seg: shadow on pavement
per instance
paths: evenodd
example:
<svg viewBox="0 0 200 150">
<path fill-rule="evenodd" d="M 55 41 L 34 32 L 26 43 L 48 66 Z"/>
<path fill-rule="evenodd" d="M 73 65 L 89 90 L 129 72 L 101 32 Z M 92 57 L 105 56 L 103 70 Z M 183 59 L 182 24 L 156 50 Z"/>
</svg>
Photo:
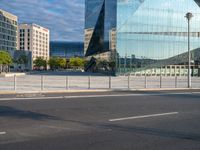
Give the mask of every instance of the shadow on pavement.
<svg viewBox="0 0 200 150">
<path fill-rule="evenodd" d="M 117 125 L 111 124 L 113 125 L 104 125 L 105 127 L 109 127 L 115 130 L 123 131 L 128 132 L 132 132 L 142 134 L 152 135 L 157 136 L 169 138 L 174 138 L 186 140 L 200 141 L 200 134 L 188 133 L 186 133 L 178 131 L 169 131 L 162 129 L 151 128 L 139 127 L 135 127 L 123 126 Z"/>
<path fill-rule="evenodd" d="M 187 99 L 191 100 L 195 100 L 199 101 L 200 99 L 200 94 L 170 94 L 168 95 L 167 93 L 166 95 L 162 95 L 163 98 L 173 99 L 171 98 L 182 100 L 189 100 Z M 156 95 L 154 96 L 158 96 L 160 95 Z"/>
<path fill-rule="evenodd" d="M 28 119 L 39 120 L 43 120 L 50 119 L 55 120 L 59 119 L 57 117 L 44 114 L 28 111 L 20 110 L 12 107 L 4 106 L 0 106 L 0 118 L 3 117 L 7 117 L 17 119 Z"/>
<path fill-rule="evenodd" d="M 35 71 L 28 73 L 31 75 L 40 75 L 55 76 L 106 76 L 106 75 L 99 73 L 82 72 L 78 71 L 76 72 L 70 71 L 72 72 L 68 71 Z"/>
<path fill-rule="evenodd" d="M 104 129 L 109 129 L 113 131 L 127 132 L 132 133 L 150 135 L 162 137 L 171 138 L 181 139 L 185 140 L 200 141 L 200 134 L 192 133 L 185 133 L 181 131 L 171 131 L 163 129 L 149 128 L 144 127 L 128 126 L 113 124 L 109 124 L 93 123 L 83 122 L 81 121 L 65 120 L 71 122 L 81 124 L 81 125 L 95 128 Z"/>
</svg>

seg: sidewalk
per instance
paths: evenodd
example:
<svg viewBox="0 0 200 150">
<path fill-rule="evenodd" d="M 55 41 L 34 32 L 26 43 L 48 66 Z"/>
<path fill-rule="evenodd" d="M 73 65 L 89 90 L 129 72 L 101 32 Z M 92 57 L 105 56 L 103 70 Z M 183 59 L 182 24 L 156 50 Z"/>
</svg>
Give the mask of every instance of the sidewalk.
<svg viewBox="0 0 200 150">
<path fill-rule="evenodd" d="M 200 88 L 189 88 L 191 89 L 185 88 L 150 88 L 152 89 L 148 88 L 150 89 L 96 89 L 80 90 L 60 90 L 42 91 L 0 91 L 0 95 L 5 95 L 22 94 L 54 94 L 71 93 L 95 93 L 112 92 L 170 92 L 168 91 L 175 92 L 200 92 Z"/>
</svg>

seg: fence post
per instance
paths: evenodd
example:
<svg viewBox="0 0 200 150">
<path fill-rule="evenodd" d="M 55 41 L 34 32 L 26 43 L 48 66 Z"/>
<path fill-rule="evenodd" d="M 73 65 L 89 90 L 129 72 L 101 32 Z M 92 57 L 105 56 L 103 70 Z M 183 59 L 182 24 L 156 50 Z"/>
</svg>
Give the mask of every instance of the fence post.
<svg viewBox="0 0 200 150">
<path fill-rule="evenodd" d="M 145 73 L 145 88 L 147 88 L 147 75 Z"/>
<path fill-rule="evenodd" d="M 91 78 L 92 77 L 88 76 L 88 89 L 92 88 L 91 87 Z"/>
<path fill-rule="evenodd" d="M 175 88 L 177 88 L 177 84 L 178 78 L 179 77 L 175 76 Z"/>
<path fill-rule="evenodd" d="M 111 82 L 111 76 L 109 76 L 109 89 L 113 88 L 111 87 L 112 85 L 111 84 L 112 80 Z"/>
<path fill-rule="evenodd" d="M 69 76 L 66 76 L 66 90 L 69 90 Z"/>
<path fill-rule="evenodd" d="M 128 75 L 128 89 L 130 89 L 130 75 Z"/>
<path fill-rule="evenodd" d="M 14 91 L 18 90 L 17 89 L 17 79 L 15 74 L 14 76 Z"/>
<path fill-rule="evenodd" d="M 162 88 L 162 75 L 160 75 L 160 88 Z"/>
<path fill-rule="evenodd" d="M 44 78 L 42 74 L 41 76 L 41 91 L 45 90 L 44 89 Z"/>
</svg>

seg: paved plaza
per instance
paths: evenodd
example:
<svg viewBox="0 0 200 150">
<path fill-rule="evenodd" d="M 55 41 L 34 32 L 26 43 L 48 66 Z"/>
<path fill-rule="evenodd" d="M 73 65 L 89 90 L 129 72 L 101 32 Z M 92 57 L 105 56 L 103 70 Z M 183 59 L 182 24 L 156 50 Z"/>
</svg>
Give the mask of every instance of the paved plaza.
<svg viewBox="0 0 200 150">
<path fill-rule="evenodd" d="M 134 89 L 152 89 L 163 88 L 161 89 L 170 88 L 187 88 L 187 76 L 181 77 L 153 76 L 129 76 L 120 76 L 114 77 L 104 76 L 94 75 L 96 76 L 84 75 L 63 75 L 65 74 L 60 75 L 38 74 L 33 74 L 31 75 L 20 76 L 12 77 L 0 77 L 0 91 L 17 91 L 22 92 L 31 91 L 50 91 L 73 90 L 82 90 L 95 89 L 93 90 L 104 89 L 108 90 L 111 89 Z M 200 77 L 192 77 L 192 88 L 200 88 Z"/>
</svg>

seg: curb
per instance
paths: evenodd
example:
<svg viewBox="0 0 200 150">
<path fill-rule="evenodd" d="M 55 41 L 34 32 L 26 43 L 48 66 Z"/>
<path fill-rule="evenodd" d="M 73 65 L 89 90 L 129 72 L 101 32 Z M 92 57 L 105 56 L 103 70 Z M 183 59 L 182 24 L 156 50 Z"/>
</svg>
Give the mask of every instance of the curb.
<svg viewBox="0 0 200 150">
<path fill-rule="evenodd" d="M 38 94 L 36 93 L 40 94 L 39 93 L 43 94 L 47 93 L 46 94 L 56 93 L 60 94 L 58 93 L 77 93 L 92 92 L 107 92 L 112 90 L 60 90 L 58 91 L 0 91 L 0 95 L 16 94 L 31 94 L 29 93 L 34 94 Z"/>
<path fill-rule="evenodd" d="M 49 94 L 58 93 L 56 94 L 63 93 L 82 93 L 86 92 L 90 93 L 97 92 L 132 92 L 130 91 L 134 92 L 135 90 L 135 92 L 139 91 L 140 92 L 145 91 L 143 92 L 147 91 L 146 92 L 150 91 L 154 92 L 152 91 L 177 91 L 181 90 L 185 91 L 194 90 L 200 90 L 200 88 L 189 88 L 191 89 L 185 88 L 161 88 L 163 89 L 159 88 L 155 88 L 157 89 L 107 89 L 99 90 L 95 89 L 93 90 L 67 90 L 51 91 L 0 91 L 0 95 L 18 94 L 39 94 L 39 93 L 43 94 L 47 93 L 45 94 Z"/>
</svg>

